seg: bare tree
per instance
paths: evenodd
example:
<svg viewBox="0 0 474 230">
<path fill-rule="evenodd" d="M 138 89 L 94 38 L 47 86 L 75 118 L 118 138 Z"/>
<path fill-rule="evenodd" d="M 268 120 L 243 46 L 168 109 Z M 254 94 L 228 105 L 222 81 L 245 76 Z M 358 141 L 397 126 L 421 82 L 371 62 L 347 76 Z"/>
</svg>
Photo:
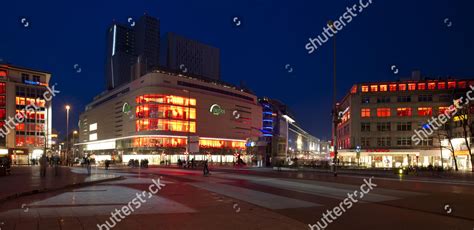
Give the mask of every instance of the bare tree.
<svg viewBox="0 0 474 230">
<path fill-rule="evenodd" d="M 441 153 L 441 162 L 443 162 L 442 159 L 442 150 L 445 149 L 449 150 L 451 152 L 453 160 L 454 160 L 455 170 L 458 171 L 458 167 L 457 160 L 455 155 L 455 151 L 454 147 L 452 143 L 453 136 L 452 127 L 449 121 L 448 122 L 439 128 L 436 133 L 437 133 Z M 447 140 L 448 144 L 448 146 L 443 146 L 442 141 L 443 139 Z"/>
<path fill-rule="evenodd" d="M 463 130 L 462 134 L 463 132 L 464 143 L 468 151 L 471 163 L 471 169 L 473 173 L 474 171 L 474 161 L 471 148 L 471 137 L 473 136 L 474 126 L 474 121 L 472 117 L 470 115 L 471 107 L 469 103 L 462 105 L 462 107 L 458 111 L 459 116 L 458 114 L 457 118 L 460 120 Z"/>
</svg>

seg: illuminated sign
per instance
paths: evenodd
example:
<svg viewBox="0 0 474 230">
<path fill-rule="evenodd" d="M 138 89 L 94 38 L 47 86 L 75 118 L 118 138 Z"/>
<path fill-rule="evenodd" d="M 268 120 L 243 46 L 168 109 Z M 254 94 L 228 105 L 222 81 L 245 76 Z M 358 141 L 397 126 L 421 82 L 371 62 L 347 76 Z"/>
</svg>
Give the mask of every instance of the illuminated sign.
<svg viewBox="0 0 474 230">
<path fill-rule="evenodd" d="M 122 110 L 123 113 L 127 114 L 127 115 L 131 112 L 132 108 L 126 101 L 123 105 Z"/>
<path fill-rule="evenodd" d="M 225 110 L 221 108 L 218 104 L 214 104 L 210 107 L 210 111 L 213 115 L 217 116 L 225 114 Z"/>
<path fill-rule="evenodd" d="M 367 152 L 390 152 L 390 150 L 388 149 L 367 149 Z"/>
<path fill-rule="evenodd" d="M 48 86 L 46 85 L 48 84 L 35 81 L 25 80 L 22 82 L 29 85 L 35 85 Z"/>
<path fill-rule="evenodd" d="M 467 119 L 467 115 L 461 115 L 453 117 L 453 121 L 454 121 L 457 122 L 455 121 L 466 120 Z"/>
</svg>

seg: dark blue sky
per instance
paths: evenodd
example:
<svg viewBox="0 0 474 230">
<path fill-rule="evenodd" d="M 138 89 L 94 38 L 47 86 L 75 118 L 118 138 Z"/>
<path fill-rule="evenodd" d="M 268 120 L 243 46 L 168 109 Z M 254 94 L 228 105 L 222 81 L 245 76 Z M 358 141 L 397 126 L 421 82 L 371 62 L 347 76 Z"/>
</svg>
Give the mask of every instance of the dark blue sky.
<svg viewBox="0 0 474 230">
<path fill-rule="evenodd" d="M 105 32 L 108 25 L 114 20 L 125 23 L 129 17 L 137 18 L 145 12 L 161 19 L 161 33 L 172 31 L 221 48 L 222 80 L 237 84 L 243 81 L 260 96 L 267 96 L 281 100 L 290 106 L 300 124 L 317 137 L 330 138 L 330 112 L 332 93 L 332 46 L 329 42 L 309 56 L 304 48 L 309 38 L 319 35 L 328 20 L 339 18 L 345 11 L 346 6 L 351 6 L 359 1 L 349 0 L 276 1 L 264 0 L 215 1 L 185 1 L 181 0 L 165 1 L 154 0 L 100 1 L 85 0 L 77 1 L 2 1 L 0 17 L 0 58 L 13 64 L 49 71 L 53 74 L 52 83 L 57 83 L 61 94 L 54 99 L 53 126 L 64 133 L 65 127 L 65 113 L 64 106 L 67 102 L 73 106 L 71 124 L 76 127 L 78 116 L 93 96 L 104 90 Z M 468 78 L 474 77 L 474 21 L 473 16 L 474 0 L 373 0 L 373 4 L 338 33 L 338 88 L 340 98 L 356 82 L 395 80 L 401 76 L 408 76 L 413 69 L 420 69 L 424 74 L 432 76 L 456 76 Z M 243 23 L 238 27 L 234 26 L 232 20 L 236 15 Z M 23 27 L 20 20 L 24 16 L 30 24 L 28 28 Z M 395 76 L 390 68 L 394 64 L 401 72 Z M 77 74 L 73 67 L 77 63 L 83 71 Z M 285 67 L 289 63 L 294 70 L 289 74 Z M 444 21 L 448 17 L 453 26 L 447 27 Z"/>
</svg>

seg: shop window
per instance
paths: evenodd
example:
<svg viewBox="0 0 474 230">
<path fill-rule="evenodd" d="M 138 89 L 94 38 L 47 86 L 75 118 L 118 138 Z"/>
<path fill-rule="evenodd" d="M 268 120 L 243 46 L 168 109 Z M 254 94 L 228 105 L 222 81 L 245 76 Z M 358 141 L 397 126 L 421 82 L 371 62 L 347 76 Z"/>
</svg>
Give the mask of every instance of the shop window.
<svg viewBox="0 0 474 230">
<path fill-rule="evenodd" d="M 432 114 L 432 108 L 426 107 L 421 107 L 419 108 L 418 109 L 418 116 L 431 116 Z"/>
<path fill-rule="evenodd" d="M 400 117 L 408 116 L 412 116 L 412 108 L 397 108 L 397 116 L 402 116 Z"/>
<path fill-rule="evenodd" d="M 390 109 L 391 108 L 377 108 L 377 117 L 389 117 L 391 116 Z"/>
<path fill-rule="evenodd" d="M 368 108 L 364 108 L 362 109 L 361 110 L 361 117 L 363 118 L 370 117 L 370 109 Z"/>
</svg>

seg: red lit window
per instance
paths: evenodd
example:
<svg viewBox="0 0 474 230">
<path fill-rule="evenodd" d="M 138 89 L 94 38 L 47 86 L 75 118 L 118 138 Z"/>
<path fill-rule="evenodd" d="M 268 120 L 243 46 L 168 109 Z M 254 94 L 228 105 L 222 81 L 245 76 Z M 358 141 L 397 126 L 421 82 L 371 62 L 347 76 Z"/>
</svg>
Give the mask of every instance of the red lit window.
<svg viewBox="0 0 474 230">
<path fill-rule="evenodd" d="M 368 92 L 369 91 L 369 87 L 367 86 L 361 86 L 361 91 L 364 92 Z"/>
<path fill-rule="evenodd" d="M 354 85 L 351 89 L 351 93 L 354 94 L 358 93 L 357 92 L 357 85 Z"/>
<path fill-rule="evenodd" d="M 458 82 L 458 87 L 463 89 L 466 88 L 466 81 L 462 81 Z"/>
<path fill-rule="evenodd" d="M 412 108 L 397 108 L 397 116 L 412 116 Z"/>
<path fill-rule="evenodd" d="M 370 117 L 370 109 L 368 108 L 365 108 L 361 109 L 361 116 L 362 118 L 366 117 Z"/>
<path fill-rule="evenodd" d="M 6 110 L 4 109 L 0 109 L 0 120 L 5 120 L 6 118 Z"/>
<path fill-rule="evenodd" d="M 395 84 L 390 84 L 389 88 L 391 92 L 397 91 L 397 85 Z"/>
<path fill-rule="evenodd" d="M 0 96 L 0 107 L 5 107 L 6 105 L 5 96 Z"/>
<path fill-rule="evenodd" d="M 436 89 L 436 83 L 435 82 L 432 82 L 428 83 L 428 88 L 429 90 L 433 90 Z"/>
<path fill-rule="evenodd" d="M 0 70 L 0 77 L 5 78 L 7 76 L 7 72 L 3 70 Z"/>
<path fill-rule="evenodd" d="M 16 145 L 17 146 L 24 146 L 25 144 L 25 137 L 23 136 L 16 135 L 16 141 L 15 139 Z"/>
<path fill-rule="evenodd" d="M 438 82 L 438 89 L 445 89 L 446 85 L 446 83 L 444 82 Z"/>
<path fill-rule="evenodd" d="M 418 83 L 418 90 L 425 90 L 426 88 L 426 84 L 424 83 Z"/>
<path fill-rule="evenodd" d="M 378 85 L 371 85 L 370 88 L 371 92 L 377 92 L 378 90 Z"/>
<path fill-rule="evenodd" d="M 452 89 L 456 88 L 456 82 L 452 81 L 451 81 L 449 82 L 448 83 L 448 89 Z"/>
<path fill-rule="evenodd" d="M 389 117 L 391 116 L 390 109 L 391 108 L 377 108 L 377 117 Z"/>
<path fill-rule="evenodd" d="M 386 92 L 387 90 L 387 85 L 381 85 L 379 86 L 380 88 L 381 93 L 382 92 Z"/>
<path fill-rule="evenodd" d="M 411 91 L 416 90 L 416 84 L 415 83 L 412 83 L 408 84 L 408 90 L 409 90 Z"/>
<path fill-rule="evenodd" d="M 5 94 L 6 92 L 6 87 L 5 83 L 0 83 L 0 94 Z"/>
<path fill-rule="evenodd" d="M 439 114 L 441 114 L 445 113 L 448 109 L 450 107 L 440 107 L 438 108 Z"/>
<path fill-rule="evenodd" d="M 399 84 L 399 90 L 401 91 L 405 91 L 406 89 L 406 84 Z"/>
<path fill-rule="evenodd" d="M 431 116 L 432 114 L 432 108 L 426 107 L 421 107 L 419 108 L 418 109 L 418 116 Z"/>
</svg>

